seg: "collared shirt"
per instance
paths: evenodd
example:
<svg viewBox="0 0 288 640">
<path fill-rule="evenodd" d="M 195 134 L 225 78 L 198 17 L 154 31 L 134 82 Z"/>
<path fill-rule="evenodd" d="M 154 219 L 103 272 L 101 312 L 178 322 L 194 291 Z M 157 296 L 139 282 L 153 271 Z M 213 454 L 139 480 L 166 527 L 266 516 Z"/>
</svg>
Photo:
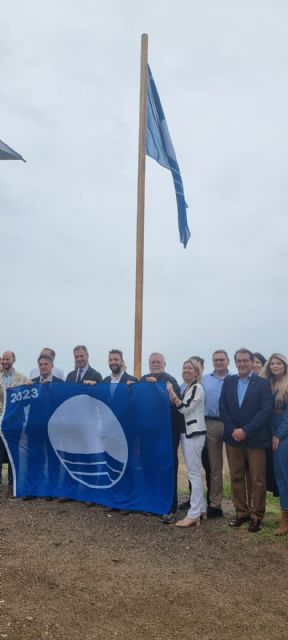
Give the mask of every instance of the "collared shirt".
<svg viewBox="0 0 288 640">
<path fill-rule="evenodd" d="M 120 373 L 121 374 L 114 375 L 112 371 L 111 374 L 111 384 L 116 384 L 120 382 L 122 375 L 123 377 L 124 371 L 123 369 Z"/>
<path fill-rule="evenodd" d="M 238 399 L 239 407 L 241 407 L 251 378 L 252 376 L 252 371 L 246 378 L 242 378 L 238 375 L 238 383 L 237 387 Z"/>
<path fill-rule="evenodd" d="M 82 368 L 82 367 L 77 368 L 76 379 L 77 382 L 78 378 L 80 372 L 81 377 L 81 381 L 82 381 L 84 376 L 88 369 L 89 365 L 86 365 L 88 366 Z"/>
<path fill-rule="evenodd" d="M 3 375 L 2 379 L 4 383 L 6 389 L 7 388 L 11 385 L 11 384 L 15 376 L 15 369 L 13 368 L 11 372 L 12 373 L 6 374 L 3 371 Z"/>
<path fill-rule="evenodd" d="M 230 375 L 229 370 L 224 377 L 221 378 L 216 375 L 215 370 L 209 374 L 204 375 L 202 381 L 205 393 L 205 417 L 219 418 L 219 400 L 223 383 L 225 378 Z"/>
<path fill-rule="evenodd" d="M 47 382 L 45 381 L 52 382 L 52 373 L 51 375 L 45 378 L 44 378 L 40 376 L 40 383 Z"/>
</svg>

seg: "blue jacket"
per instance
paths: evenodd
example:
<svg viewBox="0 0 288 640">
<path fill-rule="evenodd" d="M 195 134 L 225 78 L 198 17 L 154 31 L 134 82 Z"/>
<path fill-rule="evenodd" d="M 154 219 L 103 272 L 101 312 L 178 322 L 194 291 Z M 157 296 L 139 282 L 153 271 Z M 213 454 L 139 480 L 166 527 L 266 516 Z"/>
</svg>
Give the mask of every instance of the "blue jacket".
<svg viewBox="0 0 288 640">
<path fill-rule="evenodd" d="M 219 402 L 220 417 L 224 424 L 224 442 L 232 446 L 239 446 L 244 444 L 251 448 L 268 448 L 271 444 L 270 423 L 273 405 L 273 399 L 270 382 L 253 374 L 248 385 L 241 407 L 239 407 L 238 396 L 238 375 L 228 376 L 224 380 Z M 241 443 L 235 441 L 232 437 L 232 431 L 238 427 L 243 428 L 246 433 L 246 440 Z"/>
<path fill-rule="evenodd" d="M 119 383 L 126 383 L 129 381 L 136 383 L 138 382 L 138 379 L 132 375 L 127 373 L 126 370 L 121 377 L 119 381 Z M 112 375 L 108 376 L 103 379 L 103 383 L 111 383 L 111 376 Z"/>
</svg>

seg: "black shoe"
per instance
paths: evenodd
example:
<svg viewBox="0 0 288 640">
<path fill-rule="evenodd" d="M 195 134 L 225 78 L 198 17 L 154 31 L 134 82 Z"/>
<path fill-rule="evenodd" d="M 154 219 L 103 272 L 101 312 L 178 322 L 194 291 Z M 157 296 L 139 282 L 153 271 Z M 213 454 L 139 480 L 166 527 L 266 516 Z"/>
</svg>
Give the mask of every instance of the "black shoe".
<svg viewBox="0 0 288 640">
<path fill-rule="evenodd" d="M 242 526 L 244 523 L 250 521 L 250 517 L 248 516 L 244 516 L 240 517 L 237 517 L 229 522 L 229 526 L 234 528 Z"/>
<path fill-rule="evenodd" d="M 179 510 L 183 511 L 189 509 L 190 507 L 190 499 L 187 500 L 183 502 L 179 505 Z"/>
<path fill-rule="evenodd" d="M 255 533 L 261 530 L 262 524 L 262 520 L 260 519 L 252 519 L 248 529 L 249 532 L 251 532 Z"/>
<path fill-rule="evenodd" d="M 209 505 L 207 508 L 207 518 L 209 519 L 214 518 L 223 517 L 223 512 L 221 508 L 216 508 Z"/>
<path fill-rule="evenodd" d="M 175 514 L 173 513 L 167 513 L 169 514 L 164 514 L 162 518 L 162 522 L 165 524 L 173 524 L 175 521 Z"/>
<path fill-rule="evenodd" d="M 37 498 L 36 496 L 28 495 L 29 496 L 25 496 L 21 499 L 24 501 L 29 501 L 36 500 Z"/>
</svg>

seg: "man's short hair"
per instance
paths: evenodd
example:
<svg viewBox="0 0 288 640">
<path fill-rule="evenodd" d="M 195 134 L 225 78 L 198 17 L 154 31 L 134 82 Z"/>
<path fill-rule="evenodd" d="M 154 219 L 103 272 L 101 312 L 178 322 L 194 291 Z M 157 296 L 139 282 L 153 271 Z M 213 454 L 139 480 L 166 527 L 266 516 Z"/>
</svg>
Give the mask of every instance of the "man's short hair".
<svg viewBox="0 0 288 640">
<path fill-rule="evenodd" d="M 88 350 L 86 346 L 84 345 L 78 345 L 74 347 L 73 352 L 73 353 L 78 350 L 84 350 L 88 356 Z"/>
<path fill-rule="evenodd" d="M 42 349 L 40 353 L 40 357 L 44 350 L 45 351 L 49 351 L 51 355 L 52 360 L 54 361 L 55 357 L 56 357 L 56 353 L 53 349 L 46 347 Z"/>
<path fill-rule="evenodd" d="M 39 354 L 41 355 L 39 356 L 37 361 L 38 363 L 39 364 L 41 360 L 45 360 L 49 362 L 51 364 L 53 364 L 53 358 L 48 355 L 43 355 Z"/>
<path fill-rule="evenodd" d="M 253 358 L 253 353 L 249 350 L 245 348 L 241 348 L 237 350 L 234 355 L 234 361 L 236 361 L 236 358 L 239 353 L 244 353 L 248 354 L 252 362 Z"/>
<path fill-rule="evenodd" d="M 166 363 L 165 358 L 163 354 L 159 352 L 152 352 L 149 357 L 149 362 L 150 360 L 153 356 L 160 356 L 162 359 L 164 364 L 166 365 Z"/>
<path fill-rule="evenodd" d="M 10 350 L 7 350 L 3 352 L 2 356 L 3 358 L 3 354 L 6 353 L 10 353 L 16 362 L 16 356 L 14 352 Z"/>
<path fill-rule="evenodd" d="M 123 352 L 121 350 L 117 349 L 111 349 L 109 352 L 109 357 L 112 354 L 118 354 L 120 357 L 122 361 L 123 359 Z"/>
<path fill-rule="evenodd" d="M 228 360 L 229 360 L 229 357 L 227 351 L 223 349 L 218 349 L 214 351 L 212 355 L 212 360 L 216 354 L 223 353 Z"/>
</svg>

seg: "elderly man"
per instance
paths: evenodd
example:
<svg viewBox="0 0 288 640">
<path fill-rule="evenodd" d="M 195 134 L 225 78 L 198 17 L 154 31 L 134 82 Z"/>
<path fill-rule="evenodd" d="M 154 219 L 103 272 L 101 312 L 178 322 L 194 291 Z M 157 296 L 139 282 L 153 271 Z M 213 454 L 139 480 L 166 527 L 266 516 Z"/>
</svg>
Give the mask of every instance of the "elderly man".
<svg viewBox="0 0 288 640">
<path fill-rule="evenodd" d="M 166 524 L 172 524 L 175 520 L 175 515 L 178 506 L 177 489 L 178 461 L 178 450 L 180 439 L 180 435 L 183 422 L 183 417 L 177 410 L 174 404 L 171 407 L 172 429 L 174 464 L 174 495 L 172 505 L 169 513 L 163 516 L 163 522 Z M 149 358 L 149 373 L 145 374 L 140 380 L 140 382 L 153 383 L 162 382 L 166 383 L 171 382 L 174 391 L 179 397 L 180 389 L 176 379 L 165 371 L 166 363 L 163 354 L 154 351 Z"/>
<path fill-rule="evenodd" d="M 221 420 L 224 424 L 224 441 L 226 445 L 227 457 L 230 471 L 233 502 L 236 512 L 236 516 L 230 523 L 230 527 L 239 527 L 249 520 L 249 532 L 255 533 L 259 531 L 265 514 L 266 498 L 266 457 L 265 448 L 270 446 L 270 436 L 269 427 L 273 404 L 273 398 L 269 381 L 254 374 L 253 369 L 253 353 L 247 349 L 242 348 L 236 351 L 234 358 L 238 371 L 238 375 L 227 376 L 224 380 L 219 402 L 219 411 Z M 246 479 L 246 473 L 247 463 L 249 467 L 250 484 L 252 504 L 248 502 Z"/>
<path fill-rule="evenodd" d="M 216 350 L 212 356 L 213 366 L 214 368 L 212 372 L 203 376 L 202 382 L 205 393 L 205 417 L 207 433 L 206 437 L 210 468 L 210 503 L 207 509 L 207 514 L 208 518 L 214 518 L 223 516 L 222 508 L 223 490 L 223 438 L 224 426 L 219 415 L 219 400 L 224 380 L 229 373 L 228 368 L 229 362 L 228 353 L 224 350 Z"/>
<path fill-rule="evenodd" d="M 7 388 L 16 387 L 25 384 L 29 382 L 28 378 L 23 374 L 15 370 L 14 366 L 16 359 L 14 352 L 10 351 L 5 351 L 2 356 L 2 366 L 3 370 L 0 374 L 0 403 L 1 405 L 0 410 L 2 414 L 3 407 L 4 393 Z M 13 480 L 11 467 L 3 441 L 0 436 L 0 483 L 2 483 L 2 465 L 4 462 L 8 462 L 8 497 L 11 497 L 13 492 L 12 488 L 13 484 Z"/>
<path fill-rule="evenodd" d="M 68 374 L 66 380 L 67 384 L 73 382 L 84 384 L 88 382 L 93 381 L 97 383 L 102 382 L 102 377 L 100 373 L 94 369 L 89 365 L 89 355 L 86 345 L 77 345 L 73 350 L 74 357 L 75 363 L 75 369 Z"/>
</svg>

